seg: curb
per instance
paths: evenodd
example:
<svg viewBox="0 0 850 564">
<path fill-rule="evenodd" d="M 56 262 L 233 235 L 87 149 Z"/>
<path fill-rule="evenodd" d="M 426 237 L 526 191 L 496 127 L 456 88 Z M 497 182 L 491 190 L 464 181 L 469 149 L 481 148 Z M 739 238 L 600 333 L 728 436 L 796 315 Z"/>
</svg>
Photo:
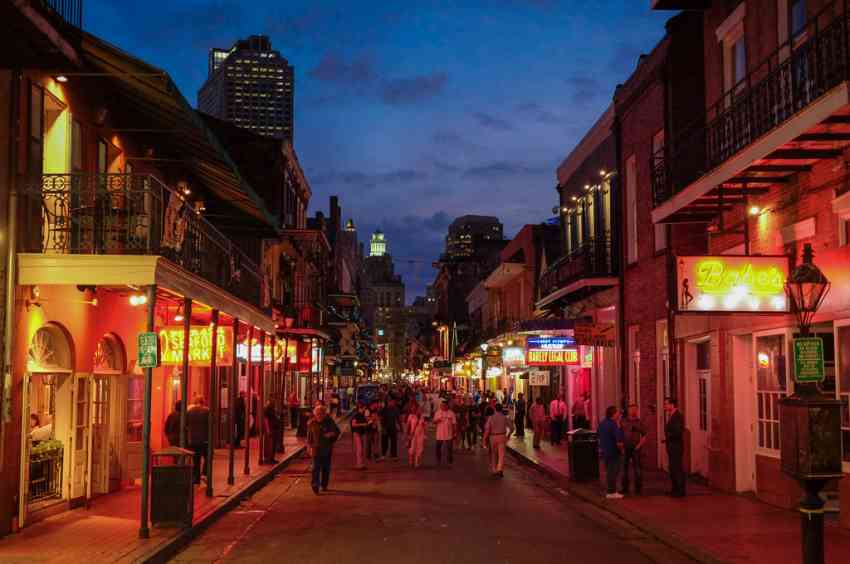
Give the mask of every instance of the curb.
<svg viewBox="0 0 850 564">
<path fill-rule="evenodd" d="M 680 551 L 701 564 L 724 564 L 725 562 L 698 546 L 665 529 L 648 524 L 629 512 L 612 504 L 603 502 L 601 497 L 588 491 L 588 488 L 571 481 L 562 473 L 546 465 L 531 459 L 508 444 L 507 450 L 522 464 L 538 471 L 556 481 L 572 495 L 581 500 L 618 517 L 637 529 L 673 549 Z"/>
<path fill-rule="evenodd" d="M 183 530 L 176 535 L 163 541 L 143 555 L 133 561 L 137 564 L 157 564 L 164 563 L 177 554 L 196 537 L 223 516 L 236 507 L 246 498 L 251 496 L 269 483 L 285 468 L 292 462 L 298 459 L 306 450 L 306 446 L 300 445 L 286 455 L 284 459 L 277 464 L 268 472 L 252 480 L 241 489 L 230 496 L 221 504 L 211 509 L 200 517 L 191 527 Z"/>
</svg>

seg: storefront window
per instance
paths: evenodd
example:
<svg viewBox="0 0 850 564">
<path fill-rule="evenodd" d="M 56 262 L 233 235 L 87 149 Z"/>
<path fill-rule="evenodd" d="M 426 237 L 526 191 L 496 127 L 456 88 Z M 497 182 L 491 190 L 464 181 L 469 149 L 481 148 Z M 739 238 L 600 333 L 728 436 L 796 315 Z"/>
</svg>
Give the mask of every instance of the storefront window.
<svg viewBox="0 0 850 564">
<path fill-rule="evenodd" d="M 787 395 L 787 381 L 785 343 L 785 335 L 772 335 L 756 337 L 757 389 L 756 397 L 757 405 L 757 445 L 760 450 L 778 451 L 780 446 L 779 409 L 779 401 Z"/>
<path fill-rule="evenodd" d="M 128 381 L 127 410 L 127 442 L 133 443 L 142 441 L 144 380 L 140 377 L 130 377 Z"/>
<path fill-rule="evenodd" d="M 838 333 L 838 342 L 839 364 L 837 378 L 837 390 L 838 398 L 843 401 L 841 421 L 843 449 L 843 457 L 846 462 L 850 462 L 850 326 L 842 326 L 837 329 Z"/>
</svg>

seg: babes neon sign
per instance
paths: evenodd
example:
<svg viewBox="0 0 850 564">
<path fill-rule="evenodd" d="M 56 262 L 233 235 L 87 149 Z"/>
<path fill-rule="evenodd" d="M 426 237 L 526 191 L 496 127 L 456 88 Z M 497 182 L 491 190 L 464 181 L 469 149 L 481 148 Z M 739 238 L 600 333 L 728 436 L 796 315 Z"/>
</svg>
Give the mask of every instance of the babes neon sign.
<svg viewBox="0 0 850 564">
<path fill-rule="evenodd" d="M 715 312 L 788 313 L 788 303 L 784 289 L 789 270 L 789 258 L 785 256 L 682 256 L 677 258 L 677 288 L 678 308 L 680 312 Z"/>
</svg>

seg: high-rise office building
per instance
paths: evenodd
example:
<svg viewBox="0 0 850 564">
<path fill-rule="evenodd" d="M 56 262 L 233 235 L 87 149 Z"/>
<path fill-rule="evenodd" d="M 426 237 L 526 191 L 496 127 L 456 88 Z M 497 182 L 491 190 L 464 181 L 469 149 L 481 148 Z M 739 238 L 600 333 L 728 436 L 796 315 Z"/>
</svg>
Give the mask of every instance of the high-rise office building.
<svg viewBox="0 0 850 564">
<path fill-rule="evenodd" d="M 466 215 L 457 218 L 450 224 L 446 241 L 446 255 L 451 258 L 459 258 L 470 257 L 480 253 L 483 248 L 489 249 L 493 243 L 503 241 L 503 226 L 497 217 L 488 216 Z"/>
<path fill-rule="evenodd" d="M 214 48 L 210 50 L 208 64 L 208 78 L 198 92 L 198 108 L 203 112 L 263 135 L 292 141 L 294 134 L 294 69 L 279 52 L 272 49 L 271 42 L 267 36 L 251 36 L 246 39 L 239 40 L 229 49 Z"/>
<path fill-rule="evenodd" d="M 386 240 L 384 234 L 380 230 L 376 230 L 373 234 L 370 243 L 370 256 L 382 256 L 387 254 L 387 247 Z"/>
</svg>

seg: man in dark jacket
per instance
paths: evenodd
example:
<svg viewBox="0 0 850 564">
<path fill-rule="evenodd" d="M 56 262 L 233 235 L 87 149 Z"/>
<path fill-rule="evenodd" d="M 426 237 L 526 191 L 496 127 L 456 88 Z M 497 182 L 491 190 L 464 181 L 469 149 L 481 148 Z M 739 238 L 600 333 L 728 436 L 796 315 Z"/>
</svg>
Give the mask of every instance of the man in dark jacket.
<svg viewBox="0 0 850 564">
<path fill-rule="evenodd" d="M 240 392 L 235 401 L 234 407 L 235 415 L 234 444 L 235 448 L 241 448 L 241 442 L 245 435 L 247 409 L 244 391 Z"/>
<path fill-rule="evenodd" d="M 615 406 L 609 406 L 606 411 L 606 416 L 600 423 L 597 429 L 600 450 L 602 451 L 606 471 L 607 499 L 622 499 L 622 494 L 618 493 L 616 488 L 621 466 L 623 449 L 623 433 L 619 423 L 620 417 L 620 410 Z"/>
<path fill-rule="evenodd" d="M 672 485 L 672 489 L 670 493 L 671 497 L 684 497 L 686 493 L 686 478 L 683 466 L 684 444 L 684 432 L 685 428 L 683 415 L 678 409 L 677 400 L 673 398 L 666 398 L 665 403 L 665 408 L 668 418 L 665 428 L 665 442 L 668 456 L 670 477 Z"/>
<path fill-rule="evenodd" d="M 381 419 L 382 445 L 382 456 L 387 457 L 388 451 L 394 460 L 398 460 L 398 434 L 401 428 L 400 417 L 400 413 L 395 399 L 390 399 L 386 407 L 382 409 L 379 415 Z"/>
<path fill-rule="evenodd" d="M 516 401 L 514 405 L 514 421 L 516 432 L 516 437 L 520 438 L 524 438 L 524 432 L 526 413 L 526 403 L 523 393 L 519 393 Z"/>
<path fill-rule="evenodd" d="M 166 419 L 164 429 L 170 447 L 179 447 L 180 433 L 180 420 L 182 408 L 182 402 L 178 399 L 174 405 L 174 410 L 170 413 Z"/>
<path fill-rule="evenodd" d="M 193 451 L 194 455 L 194 470 L 193 475 L 195 484 L 200 484 L 201 470 L 201 460 L 204 459 L 205 465 L 210 462 L 205 459 L 207 458 L 209 422 L 210 410 L 206 406 L 203 397 L 196 397 L 195 401 L 189 408 L 186 414 L 188 441 L 189 449 Z"/>
<path fill-rule="evenodd" d="M 308 424 L 308 435 L 307 440 L 313 461 L 312 478 L 312 489 L 318 496 L 320 485 L 323 491 L 328 491 L 330 475 L 333 446 L 341 433 L 339 428 L 329 415 L 325 406 L 321 405 L 314 408 L 314 416 Z"/>
</svg>

